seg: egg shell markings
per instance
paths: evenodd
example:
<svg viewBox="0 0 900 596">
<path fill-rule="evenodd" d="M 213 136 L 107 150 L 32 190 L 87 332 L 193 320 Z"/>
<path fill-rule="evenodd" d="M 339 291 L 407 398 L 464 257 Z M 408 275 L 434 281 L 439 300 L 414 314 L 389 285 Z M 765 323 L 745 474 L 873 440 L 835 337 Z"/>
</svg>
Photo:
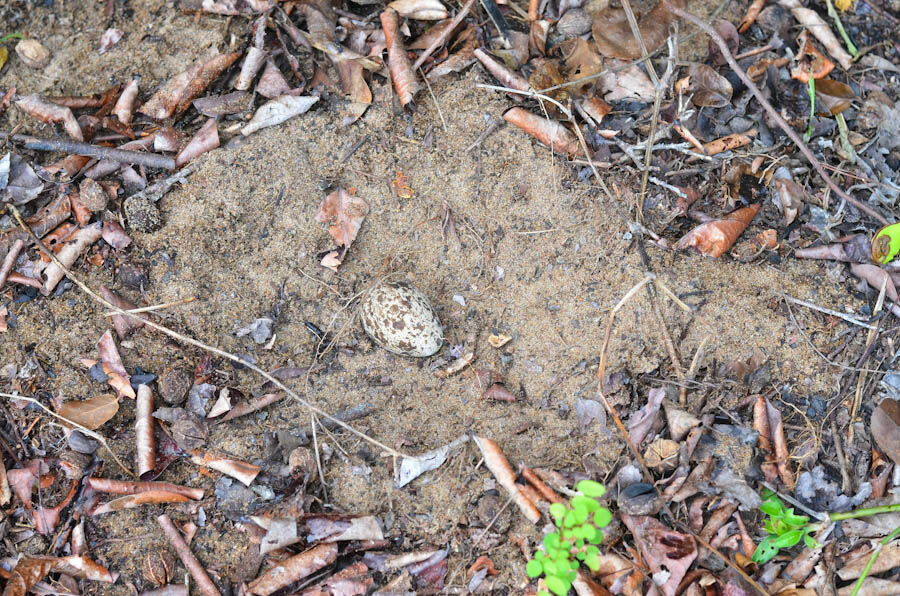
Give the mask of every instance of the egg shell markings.
<svg viewBox="0 0 900 596">
<path fill-rule="evenodd" d="M 380 346 L 393 353 L 417 357 L 431 356 L 439 350 L 443 341 L 443 331 L 439 320 L 426 296 L 417 289 L 399 282 L 381 284 L 369 292 L 360 306 L 360 317 L 364 330 Z"/>
</svg>

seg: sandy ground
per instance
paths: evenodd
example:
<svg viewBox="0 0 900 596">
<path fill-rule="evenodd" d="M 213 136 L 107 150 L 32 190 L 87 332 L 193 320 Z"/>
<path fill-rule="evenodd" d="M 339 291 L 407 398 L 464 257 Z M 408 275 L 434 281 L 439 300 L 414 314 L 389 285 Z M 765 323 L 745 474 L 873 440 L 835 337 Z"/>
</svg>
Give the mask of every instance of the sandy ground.
<svg viewBox="0 0 900 596">
<path fill-rule="evenodd" d="M 166 223 L 157 233 L 132 233 L 136 244 L 122 254 L 109 254 L 102 267 L 79 263 L 78 271 L 92 288 L 104 285 L 143 305 L 196 296 L 196 302 L 169 310 L 160 320 L 180 331 L 234 353 L 250 355 L 263 369 L 313 364 L 315 341 L 303 324 L 308 320 L 337 336 L 337 347 L 305 381 L 291 383 L 303 396 L 330 412 L 370 400 L 378 410 L 355 426 L 386 443 L 413 453 L 431 449 L 469 432 L 496 439 L 514 464 L 583 471 L 588 453 L 596 470 L 610 470 L 624 453 L 616 436 L 596 428 L 584 437 L 575 433 L 574 399 L 596 395 L 595 375 L 606 317 L 620 298 L 645 275 L 635 246 L 606 196 L 518 130 L 503 126 L 472 152 L 465 149 L 510 104 L 507 98 L 474 87 L 487 77 L 477 68 L 435 83 L 436 104 L 426 92 L 414 116 L 397 115 L 385 104 L 374 104 L 360 121 L 346 128 L 327 102 L 284 125 L 255 134 L 239 147 L 215 151 L 192 177 L 159 202 Z M 825 329 L 822 316 L 794 309 L 803 330 L 797 330 L 777 296 L 781 292 L 839 309 L 848 303 L 847 282 L 818 264 L 791 260 L 746 264 L 650 249 L 651 266 L 666 286 L 697 308 L 702 321 L 659 296 L 659 307 L 686 367 L 704 336 L 711 337 L 699 378 L 705 384 L 688 394 L 691 408 L 734 405 L 750 392 L 745 385 L 722 381 L 719 368 L 761 350 L 767 356 L 772 385 L 792 387 L 796 399 L 835 394 L 835 377 L 803 337 L 805 333 L 825 351 L 840 329 Z M 100 2 L 66 2 L 47 7 L 16 1 L 0 10 L 0 24 L 35 35 L 53 52 L 53 64 L 41 73 L 13 61 L 0 84 L 18 86 L 19 93 L 78 94 L 95 92 L 139 72 L 144 95 L 181 70 L 211 43 L 223 50 L 240 38 L 240 19 L 181 15 L 170 2 L 132 0 L 118 9 L 112 24 L 126 30 L 126 38 L 103 57 L 95 51 L 105 24 Z M 391 486 L 392 461 L 350 435 L 342 433 L 320 439 L 349 453 L 349 459 L 336 450 L 325 471 L 329 501 L 336 511 L 374 514 L 394 520 L 389 533 L 404 551 L 422 543 L 452 546 L 450 574 L 458 586 L 475 554 L 463 531 L 477 519 L 473 509 L 489 478 L 471 444 L 441 468 L 401 490 Z M 432 368 L 450 349 L 424 361 L 393 356 L 371 344 L 356 321 L 349 300 L 387 274 L 411 283 L 430 296 L 444 324 L 449 345 L 476 353 L 476 365 L 500 371 L 519 400 L 515 403 L 484 402 L 471 375 L 435 378 Z M 95 342 L 111 324 L 85 296 L 73 289 L 58 297 L 10 305 L 18 324 L 1 338 L 0 365 L 36 357 L 54 377 L 40 380 L 39 389 L 69 398 L 86 398 L 105 390 L 90 380 L 78 359 L 95 355 Z M 675 376 L 644 292 L 621 310 L 610 348 L 610 371 L 627 373 L 634 389 L 620 397 L 623 415 L 643 405 L 648 388 Z M 88 520 L 93 556 L 139 586 L 140 555 L 165 541 L 153 519 L 163 508 L 152 507 Z M 208 519 L 192 544 L 199 557 L 224 578 L 234 577 L 245 558 L 246 536 L 217 506 L 212 491 L 218 480 L 186 463 L 177 463 L 160 478 L 208 488 L 203 505 Z M 354 187 L 372 208 L 356 242 L 337 275 L 317 265 L 316 254 L 331 247 L 326 228 L 312 218 L 329 186 Z M 252 462 L 265 459 L 266 436 L 307 423 L 309 414 L 287 400 L 263 413 L 213 428 L 212 448 Z M 145 329 L 120 346 L 125 366 L 157 372 L 175 364 L 193 368 L 203 354 Z M 132 405 L 128 403 L 105 429 L 120 457 L 133 458 Z M 276 338 L 270 350 L 235 336 L 235 329 L 263 316 L 274 317 Z M 250 394 L 261 393 L 262 379 L 217 360 L 217 379 Z M 521 580 L 524 562 L 508 544 L 491 553 L 510 586 Z M 143 295 L 124 288 L 115 271 L 125 262 L 147 267 L 150 283 Z M 49 135 L 12 108 L 0 121 L 3 130 L 24 122 L 28 131 Z M 408 200 L 391 195 L 389 183 L 401 171 L 416 194 Z M 626 209 L 637 181 L 612 170 L 603 173 L 626 192 Z M 781 217 L 769 202 L 748 234 Z M 450 208 L 458 237 L 442 237 L 444 208 Z M 88 584 L 89 593 L 126 594 L 123 580 L 113 587 Z M 514 338 L 499 351 L 485 341 L 495 331 Z M 514 533 L 534 537 L 536 532 L 517 520 Z M 20 545 L 26 551 L 45 550 L 39 538 Z M 59 437 L 54 428 L 39 426 L 38 438 Z M 647 217 L 665 218 L 669 198 Z M 341 159 L 360 140 L 361 146 L 346 162 Z M 176 518 L 187 519 L 176 507 L 165 507 Z M 118 474 L 108 461 L 104 473 Z"/>
</svg>

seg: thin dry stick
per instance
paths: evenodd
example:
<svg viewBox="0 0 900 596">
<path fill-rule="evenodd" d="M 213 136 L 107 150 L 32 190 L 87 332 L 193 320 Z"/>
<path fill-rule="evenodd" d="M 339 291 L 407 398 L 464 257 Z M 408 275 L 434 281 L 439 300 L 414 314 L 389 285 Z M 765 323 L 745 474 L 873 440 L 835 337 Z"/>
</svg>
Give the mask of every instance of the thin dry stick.
<svg viewBox="0 0 900 596">
<path fill-rule="evenodd" d="M 651 311 L 662 335 L 664 344 L 670 358 L 677 377 L 684 387 L 686 387 L 685 382 L 686 380 L 684 371 L 679 358 L 678 352 L 676 348 L 659 309 L 659 301 L 654 291 L 654 285 L 647 285 L 647 292 L 651 307 Z"/>
<path fill-rule="evenodd" d="M 54 412 L 35 399 L 30 397 L 6 393 L 0 393 L 0 397 L 19 399 L 35 404 L 52 416 L 63 421 L 65 424 L 78 429 L 82 433 L 98 441 L 107 449 L 121 469 L 132 478 L 136 475 L 127 467 L 122 462 L 111 449 L 103 436 L 91 430 L 76 422 L 70 420 Z"/>
<path fill-rule="evenodd" d="M 323 490 L 323 494 L 325 502 L 328 502 L 327 491 L 327 486 L 321 465 L 321 461 L 316 431 L 317 421 L 315 414 L 311 412 L 310 415 L 310 424 L 312 431 L 312 435 L 315 457 L 321 486 Z"/>
<path fill-rule="evenodd" d="M 382 443 L 329 414 L 305 399 L 292 390 L 279 380 L 255 365 L 233 354 L 212 346 L 190 337 L 186 336 L 148 319 L 130 314 L 104 299 L 92 290 L 63 265 L 52 251 L 48 250 L 44 244 L 25 224 L 16 206 L 9 205 L 13 214 L 19 224 L 29 235 L 42 252 L 50 258 L 52 262 L 56 263 L 70 280 L 92 299 L 118 314 L 132 317 L 141 321 L 147 326 L 179 341 L 189 344 L 238 364 L 255 372 L 273 384 L 306 408 L 383 450 L 394 457 L 408 457 L 407 455 Z"/>
<path fill-rule="evenodd" d="M 479 88 L 486 89 L 531 97 L 535 98 L 539 100 L 547 101 L 555 105 L 563 114 L 568 120 L 572 120 L 572 114 L 564 105 L 550 97 L 542 94 L 534 90 L 530 90 L 524 91 L 502 86 L 478 83 L 475 87 Z"/>
<path fill-rule="evenodd" d="M 24 246 L 24 241 L 20 238 L 15 241 L 9 249 L 0 268 L 0 288 L 2 288 L 6 281 L 9 274 L 12 270 L 19 255 Z"/>
<path fill-rule="evenodd" d="M 445 132 L 447 131 L 447 127 L 445 119 L 442 111 L 438 101 L 428 80 L 423 71 L 419 68 L 419 73 L 421 74 L 424 81 L 434 103 L 442 123 L 442 127 Z"/>
<path fill-rule="evenodd" d="M 52 139 L 42 139 L 26 135 L 8 133 L 0 131 L 0 139 L 10 139 L 15 142 L 22 143 L 25 149 L 37 151 L 57 151 L 65 153 L 111 160 L 123 163 L 170 170 L 174 170 L 176 166 L 174 158 L 156 154 L 118 149 L 78 142 Z"/>
<path fill-rule="evenodd" d="M 220 592 L 210 578 L 203 566 L 191 551 L 178 530 L 167 514 L 163 514 L 157 517 L 157 521 L 170 543 L 183 563 L 197 583 L 202 593 L 206 596 L 221 596 Z"/>
<path fill-rule="evenodd" d="M 469 0 L 460 10 L 443 32 L 434 40 L 417 60 L 413 64 L 413 71 L 418 70 L 431 54 L 439 47 L 443 44 L 469 12 L 474 4 L 476 0 Z"/>
<path fill-rule="evenodd" d="M 854 427 L 853 423 L 856 419 L 861 404 L 863 388 L 866 382 L 867 372 L 864 370 L 859 372 L 856 390 L 850 411 L 850 423 L 848 426 L 848 444 L 852 444 L 854 433 Z M 888 276 L 885 276 L 873 312 L 873 317 L 881 312 L 885 301 L 886 289 L 889 280 Z M 865 347 L 865 351 L 867 352 L 877 337 L 879 330 L 879 326 L 868 331 Z M 858 365 L 862 366 L 865 361 L 861 361 Z"/>
<path fill-rule="evenodd" d="M 813 310 L 839 318 L 849 323 L 868 329 L 876 329 L 877 327 L 867 323 L 850 315 L 803 300 L 781 293 L 777 294 L 784 300 Z"/>
<path fill-rule="evenodd" d="M 702 339 L 700 344 L 696 350 L 688 371 L 687 372 L 684 378 L 684 382 L 680 388 L 679 401 L 682 406 L 686 405 L 687 401 L 687 383 L 692 382 L 702 359 L 703 352 L 710 337 L 709 334 Z"/>
<path fill-rule="evenodd" d="M 165 303 L 132 309 L 125 310 L 124 312 L 130 314 L 134 314 L 147 312 L 151 312 L 189 303 L 195 301 L 196 297 L 189 297 L 187 298 L 173 301 Z M 120 313 L 109 311 L 103 313 L 103 316 L 116 316 Z"/>
<path fill-rule="evenodd" d="M 665 7 L 674 14 L 689 21 L 702 30 L 714 40 L 731 68 L 753 94 L 770 116 L 792 141 L 806 158 L 829 188 L 845 201 L 874 218 L 886 226 L 890 223 L 887 219 L 871 207 L 854 198 L 838 186 L 829 175 L 823 166 L 797 133 L 784 119 L 765 97 L 756 85 L 736 62 L 726 43 L 713 28 L 695 15 L 673 5 L 667 0 L 663 0 Z"/>
</svg>

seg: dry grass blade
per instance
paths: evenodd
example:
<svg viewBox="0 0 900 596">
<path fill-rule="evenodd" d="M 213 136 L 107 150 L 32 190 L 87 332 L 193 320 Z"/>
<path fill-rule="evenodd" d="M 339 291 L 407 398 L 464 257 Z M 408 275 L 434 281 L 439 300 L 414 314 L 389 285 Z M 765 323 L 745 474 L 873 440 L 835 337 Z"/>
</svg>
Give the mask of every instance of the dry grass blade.
<svg viewBox="0 0 900 596">
<path fill-rule="evenodd" d="M 134 477 L 136 475 L 126 466 L 125 466 L 112 450 L 103 436 L 91 430 L 84 426 L 57 414 L 32 397 L 5 393 L 0 393 L 0 397 L 5 397 L 11 399 L 18 399 L 30 402 L 38 406 L 52 416 L 62 421 L 70 427 L 74 427 L 84 434 L 98 441 L 107 449 L 121 469 L 130 476 Z"/>
<path fill-rule="evenodd" d="M 346 430 L 395 457 L 406 457 L 404 453 L 390 447 L 343 422 L 303 398 L 279 380 L 255 365 L 238 357 L 238 356 L 179 333 L 164 326 L 147 319 L 130 315 L 143 321 L 145 325 L 179 341 L 189 344 L 216 355 L 247 368 L 264 378 L 283 391 L 307 409 L 332 422 L 337 426 Z M 106 308 L 118 314 L 128 315 L 128 313 L 105 300 L 66 268 L 63 268 L 65 274 L 79 289 Z M 25 224 L 18 209 L 11 205 L 9 207 L 20 226 L 25 230 L 43 253 L 59 266 L 62 265 L 56 257 L 44 244 Z M 101 439 L 105 447 L 105 440 Z M 129 471 L 129 475 L 134 475 Z"/>
</svg>

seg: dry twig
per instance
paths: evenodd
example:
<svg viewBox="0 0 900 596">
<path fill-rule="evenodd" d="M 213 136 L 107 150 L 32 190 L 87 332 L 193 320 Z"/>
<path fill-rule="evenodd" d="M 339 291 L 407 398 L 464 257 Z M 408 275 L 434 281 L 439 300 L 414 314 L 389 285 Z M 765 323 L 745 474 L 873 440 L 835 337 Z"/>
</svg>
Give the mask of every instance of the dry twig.
<svg viewBox="0 0 900 596">
<path fill-rule="evenodd" d="M 26 135 L 9 133 L 0 131 L 0 139 L 10 139 L 15 142 L 22 143 L 25 149 L 36 151 L 56 151 L 101 159 L 107 159 L 121 163 L 171 170 L 175 170 L 175 162 L 173 158 L 156 154 L 125 150 L 101 146 L 80 142 L 52 139 L 42 139 Z"/>
</svg>

